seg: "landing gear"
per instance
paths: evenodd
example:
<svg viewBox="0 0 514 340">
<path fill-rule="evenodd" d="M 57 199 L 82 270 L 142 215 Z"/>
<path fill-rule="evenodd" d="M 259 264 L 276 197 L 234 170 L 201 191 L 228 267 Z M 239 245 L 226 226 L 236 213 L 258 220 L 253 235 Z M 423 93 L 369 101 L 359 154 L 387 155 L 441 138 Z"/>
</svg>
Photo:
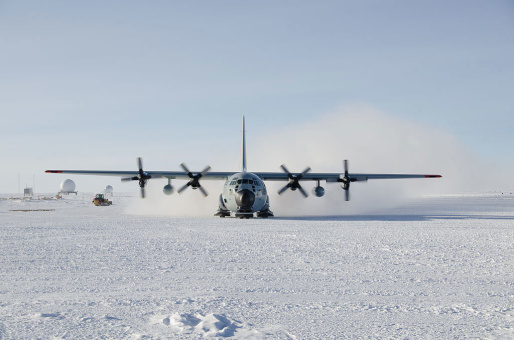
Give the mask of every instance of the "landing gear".
<svg viewBox="0 0 514 340">
<path fill-rule="evenodd" d="M 273 212 L 269 209 L 269 197 L 268 197 L 264 206 L 261 210 L 257 212 L 257 217 L 262 218 L 274 217 L 274 216 Z"/>
<path fill-rule="evenodd" d="M 230 215 L 230 211 L 226 210 L 227 211 L 219 210 L 218 211 L 214 216 L 217 216 L 222 218 L 227 217 L 231 216 Z"/>
<path fill-rule="evenodd" d="M 262 211 L 258 211 L 256 216 L 260 218 L 263 218 L 274 217 L 274 216 L 273 212 L 268 209 L 269 210 Z"/>
<path fill-rule="evenodd" d="M 239 209 L 238 207 L 238 211 L 235 214 L 235 215 L 237 218 L 246 219 L 253 218 L 253 211 L 250 209 Z"/>
<path fill-rule="evenodd" d="M 231 214 L 229 210 L 226 207 L 223 200 L 223 197 L 220 193 L 219 200 L 219 207 L 217 213 L 213 216 L 218 216 L 222 218 L 227 217 L 229 217 Z"/>
</svg>

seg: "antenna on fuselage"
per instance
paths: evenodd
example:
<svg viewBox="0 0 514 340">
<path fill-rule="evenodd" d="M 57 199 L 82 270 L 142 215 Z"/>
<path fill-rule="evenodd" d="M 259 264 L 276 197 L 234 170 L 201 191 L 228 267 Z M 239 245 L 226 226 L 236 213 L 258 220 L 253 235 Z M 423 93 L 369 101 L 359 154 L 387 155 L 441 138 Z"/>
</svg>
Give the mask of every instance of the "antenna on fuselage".
<svg viewBox="0 0 514 340">
<path fill-rule="evenodd" d="M 245 129 L 245 118 L 243 114 L 242 125 L 242 133 L 241 152 L 241 165 L 242 163 L 241 170 L 242 172 L 246 172 L 247 171 L 246 152 L 246 148 Z"/>
</svg>

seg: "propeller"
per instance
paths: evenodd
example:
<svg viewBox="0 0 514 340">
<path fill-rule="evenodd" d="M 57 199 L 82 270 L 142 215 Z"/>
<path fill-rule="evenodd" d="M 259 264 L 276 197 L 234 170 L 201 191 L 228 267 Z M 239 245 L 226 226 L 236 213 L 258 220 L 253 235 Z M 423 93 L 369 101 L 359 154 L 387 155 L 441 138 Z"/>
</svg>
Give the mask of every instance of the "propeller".
<svg viewBox="0 0 514 340">
<path fill-rule="evenodd" d="M 281 165 L 282 170 L 288 175 L 289 180 L 288 184 L 278 191 L 279 196 L 280 195 L 286 191 L 288 189 L 292 189 L 290 190 L 295 191 L 297 189 L 301 192 L 304 197 L 308 197 L 308 196 L 307 192 L 303 189 L 299 183 L 299 182 L 303 177 L 306 173 L 308 173 L 311 169 L 312 168 L 308 167 L 301 173 L 296 175 L 289 172 L 289 170 L 284 166 L 286 165 Z"/>
<path fill-rule="evenodd" d="M 344 176 L 339 180 L 343 183 L 341 185 L 342 187 L 345 191 L 345 201 L 349 201 L 350 199 L 350 195 L 349 193 L 350 183 L 355 180 L 353 180 L 349 177 L 348 166 L 348 160 L 344 160 L 343 165 L 344 163 Z"/>
<path fill-rule="evenodd" d="M 191 172 L 184 163 L 180 164 L 180 165 L 184 171 L 190 179 L 188 182 L 177 191 L 179 194 L 190 186 L 194 189 L 199 189 L 202 193 L 205 196 L 209 196 L 208 195 L 207 191 L 203 188 L 199 182 L 200 178 L 208 172 L 211 168 L 212 167 L 208 166 L 203 170 L 199 173 L 196 174 L 196 175 Z"/>
<path fill-rule="evenodd" d="M 138 169 L 139 167 L 138 175 L 133 177 L 126 178 L 122 178 L 121 181 L 127 181 L 138 180 L 141 191 L 141 197 L 145 199 L 145 187 L 147 183 L 148 179 L 152 178 L 149 174 L 144 171 L 143 172 L 142 162 L 142 158 L 138 156 Z"/>
</svg>

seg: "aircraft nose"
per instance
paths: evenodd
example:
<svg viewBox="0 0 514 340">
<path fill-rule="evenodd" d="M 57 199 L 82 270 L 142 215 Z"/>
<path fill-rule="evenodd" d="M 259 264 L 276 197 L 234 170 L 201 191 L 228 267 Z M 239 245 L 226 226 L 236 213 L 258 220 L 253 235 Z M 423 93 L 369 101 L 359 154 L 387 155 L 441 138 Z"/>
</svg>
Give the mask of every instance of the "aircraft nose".
<svg viewBox="0 0 514 340">
<path fill-rule="evenodd" d="M 252 207 L 255 201 L 255 194 L 251 191 L 247 189 L 243 189 L 235 194 L 236 204 L 240 207 L 246 209 L 248 209 Z"/>
</svg>

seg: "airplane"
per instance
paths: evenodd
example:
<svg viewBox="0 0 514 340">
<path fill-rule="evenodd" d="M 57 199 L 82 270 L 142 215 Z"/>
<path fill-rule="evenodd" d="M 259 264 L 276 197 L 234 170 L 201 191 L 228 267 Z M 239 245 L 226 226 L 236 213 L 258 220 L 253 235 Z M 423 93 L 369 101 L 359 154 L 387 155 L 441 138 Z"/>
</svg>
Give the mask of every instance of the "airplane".
<svg viewBox="0 0 514 340">
<path fill-rule="evenodd" d="M 138 181 L 141 192 L 141 197 L 145 199 L 145 186 L 150 179 L 167 178 L 168 182 L 163 188 L 163 194 L 170 195 L 175 191 L 170 180 L 177 179 L 184 179 L 189 180 L 176 191 L 180 194 L 189 187 L 199 190 L 205 196 L 209 195 L 201 185 L 200 180 L 226 180 L 219 198 L 219 206 L 215 216 L 226 217 L 233 215 L 238 218 L 249 218 L 256 217 L 265 218 L 275 216 L 270 209 L 269 197 L 264 181 L 287 181 L 286 185 L 278 191 L 279 196 L 289 189 L 293 191 L 298 190 L 305 198 L 309 195 L 299 182 L 303 181 L 315 181 L 316 185 L 312 191 L 315 197 L 323 197 L 326 191 L 321 185 L 322 180 L 328 183 L 339 183 L 344 191 L 346 201 L 350 200 L 349 191 L 352 182 L 364 182 L 370 179 L 396 179 L 419 178 L 440 178 L 442 175 L 408 174 L 380 174 L 350 173 L 347 159 L 343 161 L 344 173 L 311 173 L 311 168 L 307 167 L 300 173 L 291 173 L 285 165 L 280 166 L 283 172 L 248 172 L 247 167 L 245 118 L 243 115 L 241 142 L 241 172 L 211 172 L 211 167 L 207 166 L 201 172 L 193 172 L 183 163 L 179 165 L 184 171 L 144 171 L 141 156 L 137 159 L 139 171 L 70 170 L 45 170 L 46 173 L 111 176 L 121 177 L 121 181 Z"/>
</svg>

